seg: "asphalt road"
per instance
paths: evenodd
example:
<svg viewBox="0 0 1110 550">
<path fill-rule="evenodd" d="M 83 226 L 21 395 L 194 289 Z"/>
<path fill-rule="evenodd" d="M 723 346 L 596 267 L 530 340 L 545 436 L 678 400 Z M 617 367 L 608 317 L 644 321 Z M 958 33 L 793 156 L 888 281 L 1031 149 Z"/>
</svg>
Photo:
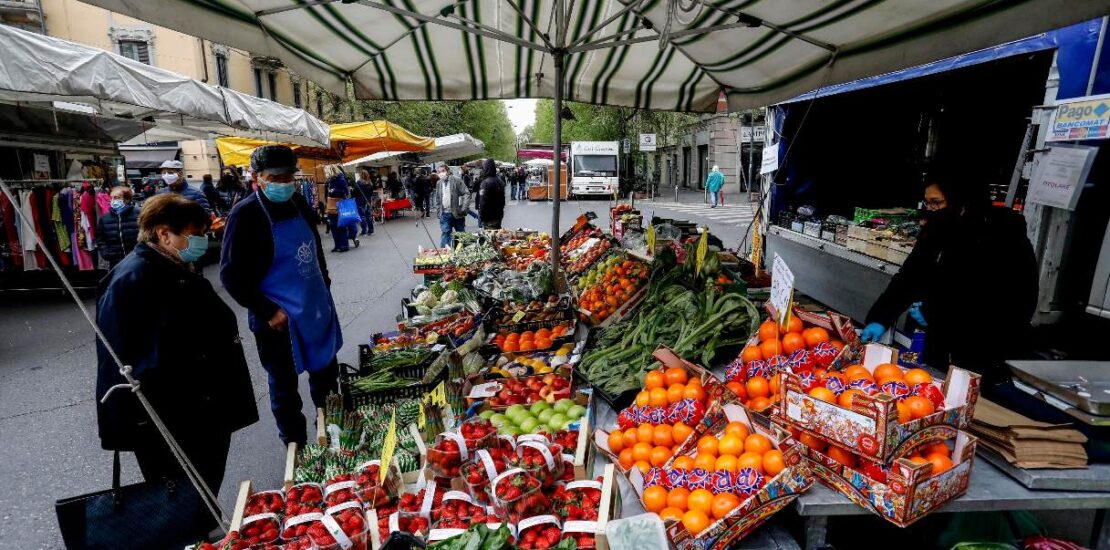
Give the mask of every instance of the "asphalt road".
<svg viewBox="0 0 1110 550">
<path fill-rule="evenodd" d="M 110 488 L 112 454 L 101 449 L 96 432 L 94 397 L 96 361 L 93 333 L 71 298 L 56 292 L 0 295 L 0 487 L 0 549 L 63 548 L 53 509 L 54 500 Z M 363 239 L 361 247 L 345 253 L 328 253 L 327 260 L 333 282 L 332 289 L 345 338 L 339 361 L 355 364 L 357 345 L 374 332 L 393 327 L 400 302 L 420 280 L 411 274 L 411 260 L 418 246 L 430 246 L 440 238 L 437 219 L 419 220 L 411 216 L 378 225 L 375 235 Z M 238 314 L 261 420 L 234 435 L 224 484 L 220 491 L 220 501 L 230 515 L 238 482 L 251 478 L 257 487 L 272 488 L 280 486 L 285 454 L 269 411 L 266 378 L 257 358 L 253 337 L 246 326 L 246 312 L 222 293 L 214 265 L 204 271 Z M 736 246 L 745 228 L 732 219 L 714 220 L 692 210 L 640 203 L 645 212 L 704 223 L 724 239 L 726 246 Z M 551 230 L 551 204 L 509 201 L 503 227 Z M 603 201 L 572 201 L 563 203 L 560 219 L 563 230 L 588 209 L 599 213 L 598 225 L 608 226 L 607 204 Z M 130 454 L 124 453 L 123 484 L 142 480 Z M 313 415 L 305 377 L 301 379 L 307 417 Z M 94 302 L 85 298 L 84 303 L 91 313 Z M 468 229 L 474 229 L 475 220 L 467 219 Z"/>
</svg>

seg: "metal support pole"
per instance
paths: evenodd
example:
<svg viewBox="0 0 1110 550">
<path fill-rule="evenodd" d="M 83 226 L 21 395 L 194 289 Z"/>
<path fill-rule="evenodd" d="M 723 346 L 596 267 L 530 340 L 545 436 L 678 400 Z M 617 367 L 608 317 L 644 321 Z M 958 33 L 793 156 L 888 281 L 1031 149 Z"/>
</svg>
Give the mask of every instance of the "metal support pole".
<svg viewBox="0 0 1110 550">
<path fill-rule="evenodd" d="M 551 51 L 555 74 L 554 81 L 555 86 L 554 95 L 554 137 L 553 152 L 554 162 L 553 171 L 554 181 L 551 188 L 554 190 L 551 239 L 552 245 L 551 257 L 553 273 L 558 274 L 560 265 L 559 255 L 561 184 L 562 172 L 561 161 L 562 139 L 562 127 L 561 116 L 563 105 L 565 52 L 564 48 L 566 36 L 564 5 L 563 0 L 555 0 L 554 7 L 556 42 L 556 48 Z"/>
</svg>

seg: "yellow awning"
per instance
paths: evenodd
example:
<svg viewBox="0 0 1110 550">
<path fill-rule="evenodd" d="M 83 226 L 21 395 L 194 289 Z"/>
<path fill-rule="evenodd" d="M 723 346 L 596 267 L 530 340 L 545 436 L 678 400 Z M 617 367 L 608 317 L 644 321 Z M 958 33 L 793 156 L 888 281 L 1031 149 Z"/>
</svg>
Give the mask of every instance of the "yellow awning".
<svg viewBox="0 0 1110 550">
<path fill-rule="evenodd" d="M 401 126 L 385 121 L 368 121 L 330 125 L 331 149 L 327 149 L 299 146 L 291 146 L 300 159 L 327 160 L 338 163 L 357 159 L 377 152 L 388 151 L 409 151 L 416 152 L 433 150 L 435 146 L 435 139 L 413 134 Z M 281 143 L 238 137 L 217 138 L 216 145 L 222 161 L 225 165 L 249 166 L 251 153 L 258 147 Z M 309 168 L 301 165 L 302 170 Z"/>
</svg>

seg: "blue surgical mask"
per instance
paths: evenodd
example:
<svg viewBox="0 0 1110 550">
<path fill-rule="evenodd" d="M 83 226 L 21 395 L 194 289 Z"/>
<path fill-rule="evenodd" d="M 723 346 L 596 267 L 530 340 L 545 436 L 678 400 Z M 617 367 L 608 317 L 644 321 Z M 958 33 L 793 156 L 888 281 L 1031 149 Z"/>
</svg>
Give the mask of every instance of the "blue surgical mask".
<svg viewBox="0 0 1110 550">
<path fill-rule="evenodd" d="M 195 262 L 201 258 L 207 251 L 208 247 L 208 239 L 207 235 L 192 235 L 187 237 L 187 244 L 186 248 L 177 250 L 179 257 L 183 262 L 190 263 Z"/>
<path fill-rule="evenodd" d="M 118 211 L 124 208 L 125 204 L 124 200 L 120 199 L 111 199 L 110 205 L 112 209 Z"/>
<path fill-rule="evenodd" d="M 263 191 L 266 197 L 271 201 L 280 203 L 288 201 L 293 195 L 295 191 L 295 183 L 281 183 L 271 182 L 266 185 Z"/>
</svg>

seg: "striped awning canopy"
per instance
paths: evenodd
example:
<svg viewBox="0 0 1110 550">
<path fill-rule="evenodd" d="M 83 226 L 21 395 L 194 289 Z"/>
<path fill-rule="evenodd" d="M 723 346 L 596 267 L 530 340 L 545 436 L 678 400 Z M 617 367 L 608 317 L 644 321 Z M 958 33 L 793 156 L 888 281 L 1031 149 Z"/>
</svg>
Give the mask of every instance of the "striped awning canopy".
<svg viewBox="0 0 1110 550">
<path fill-rule="evenodd" d="M 896 70 L 1013 40 L 1110 13 L 1110 0 L 159 0 L 84 0 L 100 6 L 193 35 L 280 59 L 296 72 L 342 95 L 349 81 L 360 98 L 421 100 L 552 97 L 555 84 L 552 51 L 565 52 L 566 100 L 680 111 L 714 111 L 719 93 L 726 93 L 732 109 L 763 106 L 821 87 Z M 564 9 L 563 25 L 557 24 L 556 5 Z"/>
</svg>

